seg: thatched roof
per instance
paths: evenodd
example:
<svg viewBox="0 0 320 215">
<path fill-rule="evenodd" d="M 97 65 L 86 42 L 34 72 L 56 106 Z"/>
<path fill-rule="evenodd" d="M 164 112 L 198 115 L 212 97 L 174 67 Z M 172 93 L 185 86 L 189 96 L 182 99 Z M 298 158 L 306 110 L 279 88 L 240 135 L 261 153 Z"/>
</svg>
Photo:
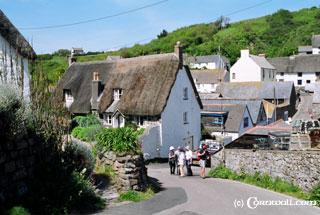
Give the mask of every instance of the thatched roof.
<svg viewBox="0 0 320 215">
<path fill-rule="evenodd" d="M 98 72 L 102 82 L 105 86 L 100 102 L 98 112 L 104 113 L 113 102 L 113 90 L 120 87 L 123 91 L 123 94 L 114 108 L 115 109 L 126 115 L 154 116 L 161 114 L 165 107 L 172 88 L 179 70 L 179 62 L 178 57 L 174 54 L 163 54 L 157 55 L 125 59 L 121 59 L 116 61 L 107 61 L 83 63 L 73 63 L 64 74 L 58 84 L 57 91 L 60 102 L 63 98 L 63 89 L 71 89 L 74 101 L 70 108 L 71 112 L 76 113 L 88 113 L 91 109 L 91 87 L 93 72 Z M 202 105 L 191 77 L 190 71 L 185 67 L 194 92 L 201 107 Z"/>
<path fill-rule="evenodd" d="M 7 17 L 2 11 L 0 8 L 0 35 L 20 54 L 24 57 L 31 59 L 35 59 L 36 58 L 36 54 L 33 49 L 27 41 L 15 27 L 10 21 Z"/>
</svg>

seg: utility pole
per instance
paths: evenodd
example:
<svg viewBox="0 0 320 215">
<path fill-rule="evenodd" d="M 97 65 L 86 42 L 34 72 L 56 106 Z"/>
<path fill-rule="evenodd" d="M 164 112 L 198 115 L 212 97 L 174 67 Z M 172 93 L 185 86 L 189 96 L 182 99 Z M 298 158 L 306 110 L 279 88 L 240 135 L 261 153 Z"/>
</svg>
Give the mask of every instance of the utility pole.
<svg viewBox="0 0 320 215">
<path fill-rule="evenodd" d="M 276 102 L 275 90 L 275 86 L 273 89 L 274 96 L 274 100 L 275 112 L 275 121 L 277 121 L 277 116 L 276 111 L 277 107 Z"/>
</svg>

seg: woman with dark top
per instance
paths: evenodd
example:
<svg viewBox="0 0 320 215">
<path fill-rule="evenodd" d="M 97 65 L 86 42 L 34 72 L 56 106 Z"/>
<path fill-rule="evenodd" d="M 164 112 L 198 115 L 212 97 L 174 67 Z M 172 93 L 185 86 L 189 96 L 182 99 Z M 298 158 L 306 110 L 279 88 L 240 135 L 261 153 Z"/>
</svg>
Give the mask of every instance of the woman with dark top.
<svg viewBox="0 0 320 215">
<path fill-rule="evenodd" d="M 175 170 L 176 162 L 176 155 L 174 149 L 174 147 L 172 146 L 170 146 L 169 157 L 170 173 L 170 174 L 174 174 Z"/>
<path fill-rule="evenodd" d="M 207 150 L 207 145 L 203 144 L 202 147 L 198 153 L 198 157 L 200 157 L 199 164 L 201 168 L 201 172 L 200 177 L 204 179 L 205 179 L 205 164 L 209 154 Z"/>
</svg>

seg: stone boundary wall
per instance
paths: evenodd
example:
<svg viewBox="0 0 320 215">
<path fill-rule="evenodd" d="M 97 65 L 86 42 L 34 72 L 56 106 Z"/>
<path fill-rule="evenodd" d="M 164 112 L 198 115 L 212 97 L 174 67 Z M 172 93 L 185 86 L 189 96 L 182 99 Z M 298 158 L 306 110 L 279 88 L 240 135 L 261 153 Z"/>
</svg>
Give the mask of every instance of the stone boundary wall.
<svg viewBox="0 0 320 215">
<path fill-rule="evenodd" d="M 238 172 L 239 173 L 242 171 L 251 175 L 252 175 L 256 172 L 260 172 L 262 174 L 267 174 L 274 178 L 278 177 L 289 182 L 293 182 L 294 185 L 299 187 L 305 191 L 309 191 L 320 182 L 320 151 L 282 151 L 262 150 L 252 151 L 254 150 L 236 149 L 226 149 L 225 151 L 226 167 Z M 214 168 L 222 163 L 222 151 L 212 156 L 211 161 L 211 167 Z"/>
<path fill-rule="evenodd" d="M 105 155 L 98 161 L 98 165 L 103 168 L 107 165 L 111 166 L 116 175 L 115 181 L 114 182 L 117 190 L 122 192 L 124 191 L 133 190 L 140 191 L 144 191 L 146 187 L 148 178 L 147 175 L 147 168 L 145 167 L 145 163 L 144 159 L 142 155 L 129 155 L 119 156 L 114 152 L 110 151 L 103 154 Z"/>
<path fill-rule="evenodd" d="M 20 140 L 16 143 L 10 141 L 6 141 L 0 142 L 0 201 L 9 201 L 13 202 L 16 201 L 28 191 L 28 186 L 33 178 L 34 174 L 35 162 L 38 151 L 39 151 L 35 140 L 30 138 Z"/>
</svg>

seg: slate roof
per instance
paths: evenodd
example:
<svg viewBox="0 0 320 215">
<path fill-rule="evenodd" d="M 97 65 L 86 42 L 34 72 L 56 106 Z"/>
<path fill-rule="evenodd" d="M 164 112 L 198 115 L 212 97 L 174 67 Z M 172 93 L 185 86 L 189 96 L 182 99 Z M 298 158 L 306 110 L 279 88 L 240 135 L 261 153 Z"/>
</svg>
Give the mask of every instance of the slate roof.
<svg viewBox="0 0 320 215">
<path fill-rule="evenodd" d="M 263 108 L 263 104 L 261 100 L 245 100 L 227 99 L 211 99 L 203 100 L 202 98 L 202 102 L 204 106 L 208 104 L 226 104 L 239 105 L 237 104 L 243 105 L 247 105 L 249 111 L 253 122 L 255 125 L 259 119 L 259 115 L 261 107 Z M 201 95 L 200 96 L 201 98 Z"/>
<path fill-rule="evenodd" d="M 35 59 L 36 58 L 36 54 L 33 49 L 24 37 L 10 21 L 7 17 L 2 11 L 0 8 L 0 34 L 14 49 L 18 51 L 18 53 L 22 55 L 23 57 L 31 59 Z"/>
<path fill-rule="evenodd" d="M 229 79 L 230 74 L 229 71 L 221 69 L 217 69 L 215 70 L 191 70 L 191 72 L 193 79 L 196 79 L 196 83 L 199 84 L 208 84 L 217 83 L 221 81 L 228 81 Z"/>
<path fill-rule="evenodd" d="M 233 105 L 217 105 L 213 104 L 213 105 L 204 104 L 201 113 L 206 112 L 228 112 L 228 116 L 226 121 L 225 124 L 225 131 L 228 132 L 236 132 L 238 133 L 240 128 L 243 116 L 245 111 L 247 107 L 246 105 L 239 105 L 241 104 Z M 212 131 L 219 131 L 222 129 L 218 127 L 215 128 L 213 127 L 207 127 Z"/>
<path fill-rule="evenodd" d="M 305 73 L 311 73 L 320 72 L 320 55 L 299 55 L 298 56 L 271 58 L 267 60 L 276 68 L 277 73 L 283 72 L 286 73 L 296 73 L 300 72 Z"/>
<path fill-rule="evenodd" d="M 99 105 L 98 112 L 102 113 L 109 108 L 114 110 L 117 109 L 122 113 L 126 115 L 132 115 L 151 116 L 160 115 L 164 109 L 179 70 L 179 60 L 176 54 L 162 54 L 158 55 L 153 55 L 134 58 L 122 59 L 115 61 L 104 61 L 80 63 L 75 63 L 70 66 L 60 79 L 55 93 L 58 101 L 63 101 L 63 89 L 70 89 L 75 100 L 70 107 L 71 112 L 76 113 L 89 113 L 91 109 L 91 85 L 93 77 L 93 72 L 98 72 L 104 88 Z M 123 90 L 123 94 L 117 104 L 113 103 L 113 89 L 120 88 Z M 201 108 L 202 104 L 199 97 L 194 84 L 188 67 L 185 67 L 189 79 L 196 97 Z"/>
<path fill-rule="evenodd" d="M 274 66 L 269 63 L 271 62 L 267 62 L 269 61 L 264 57 L 257 56 L 253 55 L 249 55 L 250 57 L 259 67 L 267 69 L 271 69 L 274 70 L 275 68 Z"/>
<path fill-rule="evenodd" d="M 222 82 L 217 85 L 216 93 L 221 93 L 223 97 L 226 97 L 236 99 L 274 99 L 274 87 L 275 89 L 275 95 L 276 99 L 289 99 L 291 96 L 292 90 L 294 90 L 294 83 L 289 81 L 285 82 L 280 82 L 267 81 L 263 82 Z"/>
<path fill-rule="evenodd" d="M 312 38 L 312 47 L 316 48 L 320 47 L 320 35 L 313 35 Z"/>
<path fill-rule="evenodd" d="M 194 56 L 185 58 L 185 61 L 188 63 L 192 63 L 194 64 L 199 63 L 203 63 L 218 62 L 219 58 L 219 55 L 209 55 L 205 56 Z M 230 63 L 228 59 L 224 56 L 221 56 L 221 60 L 225 63 L 229 64 Z"/>
</svg>

